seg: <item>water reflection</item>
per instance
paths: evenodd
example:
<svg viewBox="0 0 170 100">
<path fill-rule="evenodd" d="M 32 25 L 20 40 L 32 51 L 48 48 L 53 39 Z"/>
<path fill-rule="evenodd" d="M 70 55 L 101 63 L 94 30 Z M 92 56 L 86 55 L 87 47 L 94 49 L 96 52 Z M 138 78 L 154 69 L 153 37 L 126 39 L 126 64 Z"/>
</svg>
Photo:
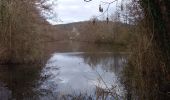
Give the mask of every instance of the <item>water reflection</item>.
<svg viewBox="0 0 170 100">
<path fill-rule="evenodd" d="M 46 48 L 45 49 L 46 53 L 45 51 L 45 54 L 51 54 L 55 52 L 97 52 L 95 51 L 100 52 L 111 52 L 116 51 L 121 52 L 119 51 L 124 51 L 124 49 L 122 50 L 120 50 L 120 46 L 118 49 L 118 47 L 114 47 L 114 45 L 106 44 L 98 44 L 85 42 L 69 41 L 59 41 L 55 42 L 49 42 L 45 43 Z"/>
<path fill-rule="evenodd" d="M 72 52 L 68 53 L 57 53 L 53 54 L 51 58 L 48 61 L 46 65 L 43 69 L 38 65 L 0 65 L 0 100 L 96 100 L 94 99 L 103 100 L 112 100 L 116 98 L 119 99 L 123 99 L 124 95 L 124 88 L 119 80 L 119 76 L 122 69 L 123 64 L 126 63 L 126 56 L 125 54 L 105 52 L 100 52 L 96 53 L 92 52 L 91 53 L 85 52 Z"/>
<path fill-rule="evenodd" d="M 45 68 L 42 70 L 41 75 L 42 79 L 38 82 L 41 84 L 37 89 L 38 90 L 40 94 L 39 99 L 44 100 L 66 99 L 66 100 L 70 98 L 71 99 L 78 97 L 84 100 L 88 100 L 95 99 L 104 100 L 101 98 L 104 98 L 102 95 L 107 94 L 107 98 L 106 96 L 105 99 L 109 99 L 108 100 L 117 98 L 119 99 L 123 99 L 124 95 L 124 89 L 119 80 L 119 73 L 121 72 L 123 64 L 126 62 L 126 58 L 125 54 L 116 54 L 107 52 L 97 53 L 90 53 L 76 52 L 74 53 L 56 53 L 51 57 L 47 63 Z"/>
<path fill-rule="evenodd" d="M 0 66 L 0 96 L 0 100 L 27 100 L 28 98 L 32 100 L 33 99 L 34 99 L 36 93 L 34 91 L 35 86 L 36 88 L 36 84 L 39 78 L 40 74 L 40 72 L 39 74 L 41 68 L 36 65 L 4 65 L 5 66 Z"/>
<path fill-rule="evenodd" d="M 123 69 L 123 66 L 126 62 L 126 57 L 127 57 L 126 53 L 121 53 L 105 52 L 99 52 L 97 53 L 84 53 L 82 56 L 84 60 L 84 62 L 88 64 L 93 68 L 93 67 L 95 68 L 96 66 L 100 66 L 103 70 L 111 72 L 114 72 L 118 77 L 120 73 Z"/>
</svg>

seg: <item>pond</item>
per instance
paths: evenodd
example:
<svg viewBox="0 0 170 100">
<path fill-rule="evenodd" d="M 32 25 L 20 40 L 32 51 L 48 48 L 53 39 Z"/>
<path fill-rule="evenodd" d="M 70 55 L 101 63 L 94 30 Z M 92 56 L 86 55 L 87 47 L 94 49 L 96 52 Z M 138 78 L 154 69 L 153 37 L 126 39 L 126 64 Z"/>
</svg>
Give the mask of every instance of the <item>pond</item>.
<svg viewBox="0 0 170 100">
<path fill-rule="evenodd" d="M 41 82 L 39 89 L 43 96 L 39 98 L 44 99 L 44 98 L 48 99 L 50 98 L 52 99 L 71 98 L 81 96 L 81 98 L 88 97 L 88 98 L 97 99 L 102 98 L 102 97 L 105 92 L 105 96 L 108 96 L 108 98 L 122 98 L 124 94 L 124 90 L 119 80 L 119 75 L 122 69 L 123 64 L 126 62 L 125 56 L 122 54 L 115 54 L 110 52 L 92 53 L 79 52 L 76 52 L 72 53 L 56 53 L 51 57 L 47 63 L 45 68 L 41 71 L 41 76 L 45 78 Z M 111 91 L 115 91 L 111 94 L 110 93 Z"/>
<path fill-rule="evenodd" d="M 22 100 L 76 100 L 113 100 L 115 99 L 124 100 L 125 96 L 125 90 L 120 78 L 123 67 L 126 63 L 127 55 L 126 53 L 118 53 L 106 51 L 94 51 L 96 52 L 86 51 L 80 52 L 80 51 L 60 52 L 56 51 L 51 54 L 44 67 L 38 67 L 38 65 L 23 65 L 1 66 L 0 69 L 1 73 L 0 74 L 0 94 L 1 100 L 7 100 L 11 99 Z"/>
</svg>

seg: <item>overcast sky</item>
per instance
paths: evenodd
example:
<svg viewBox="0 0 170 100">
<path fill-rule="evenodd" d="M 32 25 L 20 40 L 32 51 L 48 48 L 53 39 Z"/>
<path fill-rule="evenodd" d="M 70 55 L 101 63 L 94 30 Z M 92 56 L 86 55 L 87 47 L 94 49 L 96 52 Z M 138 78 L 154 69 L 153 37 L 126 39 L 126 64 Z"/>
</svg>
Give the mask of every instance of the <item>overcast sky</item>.
<svg viewBox="0 0 170 100">
<path fill-rule="evenodd" d="M 84 0 L 50 0 L 56 3 L 55 4 L 53 7 L 53 10 L 56 14 L 57 12 L 57 21 L 58 19 L 57 24 L 61 24 L 75 22 L 89 20 L 93 16 L 97 16 L 101 14 L 98 10 L 99 6 L 99 4 L 101 4 L 100 0 L 91 0 L 93 1 L 86 3 L 88 2 L 84 2 Z M 110 10 L 111 11 L 113 12 L 115 8 L 116 3 L 111 5 Z M 56 22 L 52 20 L 48 19 L 49 22 L 53 24 L 56 24 Z M 114 1 L 112 0 L 107 0 L 108 2 L 110 1 Z M 104 6 L 104 9 L 106 9 L 106 6 L 102 5 Z M 104 1 L 106 0 L 102 0 Z"/>
</svg>

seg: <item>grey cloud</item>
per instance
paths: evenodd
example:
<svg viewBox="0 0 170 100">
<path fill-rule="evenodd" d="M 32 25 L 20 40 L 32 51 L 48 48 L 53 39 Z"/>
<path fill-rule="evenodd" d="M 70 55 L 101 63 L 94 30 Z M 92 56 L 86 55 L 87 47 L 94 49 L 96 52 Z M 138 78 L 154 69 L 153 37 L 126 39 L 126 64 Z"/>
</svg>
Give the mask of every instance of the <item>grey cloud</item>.
<svg viewBox="0 0 170 100">
<path fill-rule="evenodd" d="M 63 22 L 61 23 L 67 23 L 81 21 L 85 20 L 89 20 L 92 16 L 96 15 L 96 16 L 101 14 L 98 11 L 98 6 L 100 3 L 100 1 L 98 0 L 93 0 L 92 2 L 88 3 L 83 1 L 85 0 L 51 0 L 57 2 L 57 7 L 56 5 L 53 9 L 55 13 L 56 12 L 58 14 L 58 18 L 62 20 Z M 50 23 L 55 24 L 56 24 L 56 22 L 50 21 Z M 60 23 L 62 22 L 57 22 Z"/>
</svg>

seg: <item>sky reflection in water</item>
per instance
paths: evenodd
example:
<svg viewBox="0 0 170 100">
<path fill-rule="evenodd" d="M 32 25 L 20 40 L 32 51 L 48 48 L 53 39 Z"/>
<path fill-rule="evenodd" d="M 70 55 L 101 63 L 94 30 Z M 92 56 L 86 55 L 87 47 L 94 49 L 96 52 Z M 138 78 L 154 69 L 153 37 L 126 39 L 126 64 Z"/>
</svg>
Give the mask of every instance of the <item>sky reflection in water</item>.
<svg viewBox="0 0 170 100">
<path fill-rule="evenodd" d="M 126 57 L 120 54 L 115 54 L 107 52 L 103 53 L 88 53 L 76 52 L 74 53 L 56 53 L 52 55 L 52 56 L 47 63 L 45 68 L 42 71 L 41 76 L 45 78 L 44 79 L 40 81 L 42 82 L 39 88 L 41 90 L 51 91 L 49 92 L 53 95 L 57 94 L 68 95 L 75 95 L 80 93 L 90 95 L 95 95 L 96 87 L 96 86 L 101 88 L 104 89 L 109 89 L 113 86 L 115 86 L 115 90 L 118 95 L 123 95 L 123 87 L 120 83 L 119 81 L 119 77 L 118 77 L 122 69 L 123 64 L 126 62 L 125 58 Z"/>
</svg>

